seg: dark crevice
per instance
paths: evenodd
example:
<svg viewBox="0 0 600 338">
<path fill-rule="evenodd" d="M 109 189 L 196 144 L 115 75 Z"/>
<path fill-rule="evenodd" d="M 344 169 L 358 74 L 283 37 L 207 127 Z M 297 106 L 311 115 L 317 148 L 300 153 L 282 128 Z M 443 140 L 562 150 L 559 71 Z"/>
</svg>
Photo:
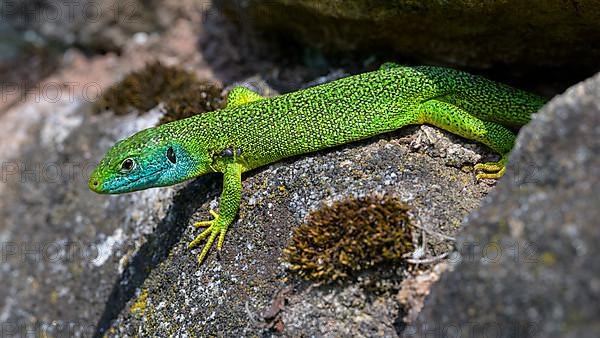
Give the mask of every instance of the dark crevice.
<svg viewBox="0 0 600 338">
<path fill-rule="evenodd" d="M 106 302 L 104 310 L 96 327 L 94 337 L 103 337 L 106 331 L 111 327 L 111 323 L 116 319 L 128 303 L 135 295 L 136 289 L 141 287 L 154 268 L 165 260 L 174 246 L 181 240 L 190 218 L 199 205 L 204 203 L 218 193 L 219 189 L 215 189 L 214 194 L 198 199 L 199 192 L 207 191 L 216 176 L 210 175 L 196 179 L 176 193 L 166 215 L 158 224 L 154 232 L 148 236 L 147 241 L 129 261 L 122 274 L 117 279 Z"/>
<path fill-rule="evenodd" d="M 297 90 L 301 85 L 318 77 L 326 75 L 337 69 L 343 69 L 345 73 L 356 74 L 378 69 L 379 65 L 385 62 L 393 62 L 409 66 L 426 65 L 450 67 L 477 75 L 549 98 L 561 93 L 571 86 L 593 75 L 598 71 L 599 63 L 580 61 L 559 65 L 528 63 L 525 59 L 520 62 L 498 61 L 487 65 L 476 62 L 454 63 L 441 58 L 429 60 L 425 57 L 392 49 L 385 42 L 374 39 L 368 46 L 346 50 L 336 47 L 335 40 L 321 47 L 312 47 L 304 43 L 292 25 L 284 25 L 285 29 L 276 27 L 274 22 L 251 22 L 255 17 L 247 10 L 242 16 L 229 2 L 216 2 L 203 24 L 205 30 L 199 40 L 199 48 L 216 77 L 224 83 L 229 83 L 242 80 L 247 77 L 260 74 L 268 84 L 279 92 L 284 93 Z M 343 26 L 344 22 L 349 23 L 348 27 L 365 23 L 351 21 L 336 21 L 330 17 L 307 12 L 298 7 L 295 16 L 309 17 L 326 26 Z M 270 5 L 259 10 L 285 11 L 289 13 L 289 6 Z M 576 14 L 578 11 L 578 1 L 572 1 Z M 587 58 L 592 52 L 580 54 Z M 342 40 L 348 36 L 340 35 Z"/>
<path fill-rule="evenodd" d="M 404 318 L 407 314 L 407 312 L 405 308 L 401 306 L 400 308 L 397 316 L 393 323 L 394 328 L 398 336 L 402 336 L 403 332 L 407 327 L 406 321 L 405 323 Z"/>
</svg>

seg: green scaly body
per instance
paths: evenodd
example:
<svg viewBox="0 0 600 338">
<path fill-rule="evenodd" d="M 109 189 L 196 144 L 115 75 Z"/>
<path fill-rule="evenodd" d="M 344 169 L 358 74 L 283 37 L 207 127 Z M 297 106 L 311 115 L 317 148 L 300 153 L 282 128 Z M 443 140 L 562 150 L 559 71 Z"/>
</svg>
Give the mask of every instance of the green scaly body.
<svg viewBox="0 0 600 338">
<path fill-rule="evenodd" d="M 189 244 L 191 248 L 208 236 L 208 241 L 197 260 L 202 261 L 217 236 L 220 250 L 227 229 L 237 215 L 241 194 L 241 173 L 292 156 L 324 149 L 395 130 L 407 125 L 428 123 L 462 136 L 485 144 L 502 156 L 501 161 L 475 165 L 477 169 L 489 172 L 477 174 L 477 178 L 498 178 L 504 173 L 507 156 L 514 144 L 515 134 L 509 129 L 524 125 L 545 102 L 542 98 L 477 76 L 451 69 L 436 67 L 406 67 L 386 63 L 380 70 L 348 77 L 329 83 L 271 98 L 264 98 L 242 87 L 234 88 L 229 94 L 226 108 L 142 131 L 118 143 L 110 149 L 90 178 L 90 189 L 100 193 L 120 193 L 173 184 L 210 172 L 221 172 L 225 175 L 219 214 L 211 210 L 214 220 L 194 224 L 209 227 Z"/>
</svg>

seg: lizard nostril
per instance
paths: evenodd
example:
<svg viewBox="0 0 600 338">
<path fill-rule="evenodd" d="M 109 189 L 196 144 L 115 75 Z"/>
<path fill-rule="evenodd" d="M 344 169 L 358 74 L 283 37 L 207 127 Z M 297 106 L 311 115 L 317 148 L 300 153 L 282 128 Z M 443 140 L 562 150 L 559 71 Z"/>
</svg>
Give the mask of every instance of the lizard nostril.
<svg viewBox="0 0 600 338">
<path fill-rule="evenodd" d="M 99 183 L 97 182 L 99 181 L 94 180 L 92 183 L 93 186 L 96 187 L 97 187 Z"/>
</svg>

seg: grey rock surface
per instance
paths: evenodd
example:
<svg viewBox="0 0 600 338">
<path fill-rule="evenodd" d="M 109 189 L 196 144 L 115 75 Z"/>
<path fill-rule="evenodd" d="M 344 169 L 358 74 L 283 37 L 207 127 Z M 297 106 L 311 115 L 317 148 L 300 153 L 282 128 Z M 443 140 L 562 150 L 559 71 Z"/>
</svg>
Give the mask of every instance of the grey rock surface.
<svg viewBox="0 0 600 338">
<path fill-rule="evenodd" d="M 418 321 L 403 332 L 406 337 L 442 334 L 453 337 L 464 336 L 480 337 L 489 334 L 499 337 L 599 337 L 600 332 L 600 264 L 598 259 L 600 238 L 598 223 L 600 214 L 600 73 L 594 77 L 573 87 L 547 104 L 521 132 L 510 158 L 508 173 L 488 196 L 480 209 L 470 215 L 458 240 L 458 246 L 462 259 L 453 272 L 444 274 L 439 283 L 434 286 Z"/>
<path fill-rule="evenodd" d="M 134 294 L 136 288 L 128 289 L 126 283 L 119 285 L 122 275 L 132 274 L 138 265 L 128 263 L 148 242 L 161 244 L 151 249 L 145 259 L 141 276 L 167 254 L 170 241 L 177 237 L 178 230 L 157 232 L 165 235 L 157 240 L 152 235 L 169 212 L 169 201 L 177 190 L 173 189 L 148 190 L 135 195 L 102 196 L 91 193 L 87 187 L 87 177 L 104 152 L 116 140 L 155 124 L 161 113 L 156 109 L 142 116 L 133 115 L 116 119 L 113 114 L 94 115 L 92 106 L 99 89 L 105 88 L 132 69 L 143 66 L 149 53 L 144 48 L 153 48 L 156 53 L 177 51 L 181 57 L 187 54 L 160 40 L 156 45 L 150 43 L 131 46 L 119 58 L 112 54 L 90 59 L 73 50 L 65 54 L 64 68 L 38 84 L 26 97 L 12 96 L 14 103 L 0 113 L 0 270 L 0 337 L 42 336 L 65 337 L 88 337 L 94 334 L 100 320 L 116 310 L 106 306 L 107 300 L 123 298 Z M 192 30 L 180 25 L 172 31 L 188 41 Z M 63 89 L 56 97 L 43 91 L 49 87 Z M 71 82 L 71 87 L 61 85 Z"/>
<path fill-rule="evenodd" d="M 17 56 L 24 43 L 20 34 L 10 25 L 4 22 L 0 22 L 0 33 L 2 36 L 4 41 L 0 46 L 0 64 L 10 60 Z"/>
<path fill-rule="evenodd" d="M 96 52 L 119 51 L 130 42 L 130 37 L 137 33 L 143 34 L 138 39 L 146 38 L 149 34 L 162 32 L 175 23 L 176 18 L 189 17 L 209 7 L 206 1 L 189 0 L 179 1 L 148 1 L 130 0 L 126 1 L 106 0 L 81 0 L 77 1 L 61 0 L 54 1 L 46 0 L 7 1 L 2 6 L 2 22 L 16 28 L 27 40 L 40 44 L 56 44 L 66 46 L 78 46 L 83 49 Z"/>
<path fill-rule="evenodd" d="M 85 105 L 80 101 L 61 105 L 51 104 L 52 113 L 36 118 L 43 108 L 21 110 L 18 118 L 30 118 L 27 134 L 28 140 L 15 151 L 2 156 L 3 178 L 0 189 L 0 234 L 2 245 L 2 266 L 0 300 L 2 330 L 3 336 L 21 336 L 27 331 L 58 336 L 71 332 L 78 336 L 90 336 L 93 332 L 113 284 L 126 265 L 119 263 L 146 240 L 144 236 L 151 232 L 156 220 L 162 218 L 168 205 L 161 202 L 168 199 L 172 190 L 152 191 L 129 197 L 105 198 L 91 194 L 86 187 L 87 176 L 95 165 L 94 159 L 102 155 L 100 147 L 106 147 L 116 138 L 123 137 L 155 120 L 157 113 L 142 119 L 129 118 L 129 123 L 115 120 L 110 116 L 93 118 L 82 113 Z M 133 207 L 135 203 L 154 209 L 147 212 Z M 11 113 L 3 116 L 3 123 L 14 117 Z M 15 135 L 13 130 L 4 135 Z"/>
<path fill-rule="evenodd" d="M 2 181 L 0 185 L 0 240 L 2 247 L 2 272 L 0 276 L 0 320 L 3 337 L 24 337 L 29 332 L 38 336 L 91 336 L 95 331 L 98 320 L 115 281 L 123 271 L 128 254 L 137 250 L 158 219 L 162 218 L 169 205 L 162 202 L 169 199 L 172 190 L 151 191 L 133 196 L 123 196 L 112 198 L 91 194 L 86 185 L 87 177 L 104 149 L 115 140 L 152 123 L 159 116 L 156 112 L 142 119 L 129 118 L 121 121 L 114 120 L 111 116 L 93 117 L 86 114 L 86 104 L 78 100 L 70 103 L 50 104 L 42 102 L 8 112 L 2 119 L 3 128 L 14 126 L 3 135 L 12 135 L 12 140 L 3 140 L 2 163 Z M 20 146 L 18 128 L 26 128 L 26 138 Z M 147 206 L 143 209 L 131 208 L 136 203 Z"/>
</svg>

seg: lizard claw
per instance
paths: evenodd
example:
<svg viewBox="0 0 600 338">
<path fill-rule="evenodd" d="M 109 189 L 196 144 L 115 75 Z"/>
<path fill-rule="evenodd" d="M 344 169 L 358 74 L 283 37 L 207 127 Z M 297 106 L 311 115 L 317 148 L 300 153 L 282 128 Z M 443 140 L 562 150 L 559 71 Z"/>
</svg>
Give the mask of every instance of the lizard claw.
<svg viewBox="0 0 600 338">
<path fill-rule="evenodd" d="M 214 218 L 213 220 L 207 221 L 202 221 L 196 222 L 192 225 L 195 227 L 209 227 L 216 221 L 220 218 L 219 214 L 218 214 L 212 209 L 210 209 L 209 212 Z"/>
<path fill-rule="evenodd" d="M 485 173 L 479 173 L 475 176 L 477 180 L 484 179 L 498 179 L 503 176 L 506 170 L 506 165 L 508 160 L 506 156 L 502 156 L 502 157 L 499 161 L 495 162 L 479 163 L 474 166 L 474 170 L 485 171 Z"/>
<path fill-rule="evenodd" d="M 203 221 L 194 223 L 194 227 L 208 227 L 192 241 L 188 245 L 188 249 L 194 248 L 196 246 L 204 239 L 208 237 L 207 241 L 198 257 L 198 263 L 201 264 L 204 259 L 218 234 L 219 238 L 217 244 L 217 249 L 220 251 L 222 247 L 227 229 L 227 225 L 223 224 L 222 219 L 212 208 L 209 212 L 215 218 L 210 221 Z"/>
</svg>

